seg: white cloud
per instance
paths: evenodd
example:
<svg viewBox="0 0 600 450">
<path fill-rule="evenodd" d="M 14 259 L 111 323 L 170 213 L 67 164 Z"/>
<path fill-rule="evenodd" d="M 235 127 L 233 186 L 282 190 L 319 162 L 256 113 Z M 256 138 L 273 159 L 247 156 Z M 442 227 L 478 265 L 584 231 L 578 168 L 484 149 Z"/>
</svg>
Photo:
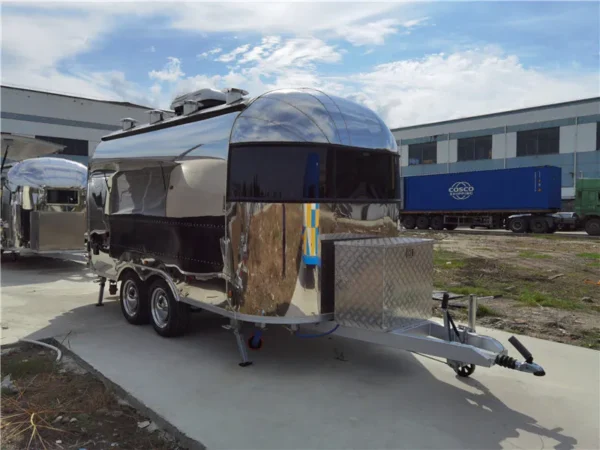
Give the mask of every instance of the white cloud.
<svg viewBox="0 0 600 450">
<path fill-rule="evenodd" d="M 229 62 L 234 61 L 237 57 L 237 56 L 247 52 L 250 47 L 250 44 L 245 44 L 243 45 L 238 47 L 232 51 L 228 53 L 223 54 L 216 59 L 217 61 L 224 62 Z"/>
<path fill-rule="evenodd" d="M 384 43 L 386 37 L 397 32 L 398 22 L 394 19 L 382 19 L 377 21 L 367 23 L 361 26 L 356 26 L 353 24 L 342 26 L 337 30 L 338 33 L 351 43 L 358 46 L 360 45 L 373 44 L 380 45 Z"/>
<path fill-rule="evenodd" d="M 498 48 L 484 48 L 454 53 L 449 55 L 438 54 L 419 59 L 396 61 L 375 67 L 373 71 L 349 77 L 350 85 L 357 87 L 361 101 L 379 112 L 391 127 L 398 127 L 546 104 L 599 95 L 598 75 L 574 72 L 564 73 L 550 73 L 524 67 L 516 56 L 503 54 Z"/>
<path fill-rule="evenodd" d="M 214 49 L 207 51 L 197 55 L 197 57 L 202 58 L 206 58 L 212 55 L 218 54 L 222 52 L 222 48 L 214 48 Z"/>
<path fill-rule="evenodd" d="M 156 50 L 155 46 L 151 46 L 143 51 L 153 53 L 157 52 L 156 51 Z"/>
<path fill-rule="evenodd" d="M 343 39 L 356 46 L 381 45 L 391 34 L 409 31 L 426 23 L 426 19 L 402 18 L 402 5 L 394 3 L 353 4 L 349 7 L 339 3 L 219 3 L 180 3 L 177 8 L 163 2 L 121 3 L 118 8 L 106 3 L 78 2 L 37 4 L 30 15 L 21 11 L 28 6 L 19 5 L 19 12 L 4 6 L 2 13 L 2 82 L 92 97 L 133 101 L 144 104 L 167 107 L 174 94 L 203 87 L 219 88 L 233 86 L 248 89 L 252 96 L 277 87 L 314 87 L 355 99 L 378 111 L 390 126 L 395 127 L 599 95 L 598 76 L 578 70 L 560 73 L 524 67 L 518 58 L 493 48 L 482 48 L 427 56 L 417 59 L 391 61 L 360 73 L 331 76 L 327 66 L 358 56 L 363 50 L 354 50 L 348 55 L 329 41 Z M 117 18 L 138 18 L 163 17 L 168 28 L 197 33 L 240 33 L 240 40 L 259 34 L 264 36 L 258 45 L 244 44 L 225 54 L 220 47 L 200 54 L 230 65 L 227 74 L 199 74 L 185 77 L 180 59 L 171 56 L 163 69 L 149 72 L 150 82 L 146 88 L 130 81 L 119 71 L 89 69 L 76 65 L 77 57 L 99 47 L 114 29 L 122 24 Z"/>
<path fill-rule="evenodd" d="M 163 69 L 159 71 L 153 70 L 148 74 L 151 79 L 155 79 L 160 81 L 175 82 L 185 76 L 185 74 L 181 69 L 181 60 L 175 57 L 167 57 L 168 61 L 165 65 Z"/>
</svg>

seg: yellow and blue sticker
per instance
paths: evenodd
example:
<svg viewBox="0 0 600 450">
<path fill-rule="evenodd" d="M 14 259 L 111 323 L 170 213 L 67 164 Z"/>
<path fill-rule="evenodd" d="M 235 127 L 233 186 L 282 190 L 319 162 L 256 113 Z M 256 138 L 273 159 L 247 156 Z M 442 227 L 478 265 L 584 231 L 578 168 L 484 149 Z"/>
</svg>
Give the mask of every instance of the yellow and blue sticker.
<svg viewBox="0 0 600 450">
<path fill-rule="evenodd" d="M 318 250 L 319 228 L 319 204 L 316 203 L 303 204 L 303 253 L 302 258 L 304 263 L 310 266 L 319 265 L 320 261 Z"/>
</svg>

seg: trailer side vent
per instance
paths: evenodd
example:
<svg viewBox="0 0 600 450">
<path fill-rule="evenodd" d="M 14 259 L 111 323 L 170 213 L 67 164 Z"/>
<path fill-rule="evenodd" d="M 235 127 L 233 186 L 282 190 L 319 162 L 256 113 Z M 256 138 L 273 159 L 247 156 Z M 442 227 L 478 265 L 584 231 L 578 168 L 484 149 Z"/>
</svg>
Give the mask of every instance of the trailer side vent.
<svg viewBox="0 0 600 450">
<path fill-rule="evenodd" d="M 121 124 L 122 128 L 124 131 L 132 129 L 137 125 L 138 121 L 132 118 L 124 118 L 122 119 L 121 120 Z"/>
<path fill-rule="evenodd" d="M 248 95 L 248 92 L 244 90 L 236 88 L 228 88 L 223 90 L 223 91 L 226 95 L 226 103 L 229 104 L 236 102 L 242 99 L 243 97 Z"/>
<path fill-rule="evenodd" d="M 154 124 L 163 121 L 165 117 L 163 111 L 159 110 L 149 110 L 148 113 L 150 117 L 149 122 L 150 124 Z"/>
</svg>

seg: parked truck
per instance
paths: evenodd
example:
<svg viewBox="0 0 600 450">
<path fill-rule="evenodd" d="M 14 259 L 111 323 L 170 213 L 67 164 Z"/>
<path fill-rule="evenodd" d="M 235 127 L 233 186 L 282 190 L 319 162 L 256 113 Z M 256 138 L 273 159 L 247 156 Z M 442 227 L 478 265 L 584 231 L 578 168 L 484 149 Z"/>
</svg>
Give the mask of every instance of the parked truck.
<svg viewBox="0 0 600 450">
<path fill-rule="evenodd" d="M 575 204 L 574 208 L 579 220 L 587 234 L 594 236 L 600 236 L 600 179 L 577 179 Z"/>
<path fill-rule="evenodd" d="M 482 226 L 490 228 L 505 228 L 517 233 L 551 233 L 557 231 L 565 219 L 557 213 L 561 207 L 561 169 L 557 167 L 544 166 L 408 177 L 403 178 L 403 203 L 400 210 L 400 218 L 404 228 L 413 229 L 455 230 L 459 225 L 470 226 Z M 576 204 L 577 214 L 589 235 L 600 235 L 600 182 L 596 180 L 578 180 Z"/>
</svg>

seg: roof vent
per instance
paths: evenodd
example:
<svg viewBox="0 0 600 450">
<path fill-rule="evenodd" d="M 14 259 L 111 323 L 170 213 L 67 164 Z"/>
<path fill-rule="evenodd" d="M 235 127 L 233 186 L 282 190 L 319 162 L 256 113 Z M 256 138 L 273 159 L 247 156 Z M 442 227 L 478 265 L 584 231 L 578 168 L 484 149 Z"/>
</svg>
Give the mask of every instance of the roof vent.
<svg viewBox="0 0 600 450">
<path fill-rule="evenodd" d="M 150 124 L 154 124 L 160 122 L 164 120 L 164 115 L 163 111 L 155 109 L 156 110 L 152 110 L 148 111 L 148 113 L 150 117 L 149 122 Z"/>
<path fill-rule="evenodd" d="M 170 109 L 174 110 L 176 115 L 190 114 L 184 110 L 188 111 L 192 110 L 191 106 L 185 107 L 186 102 L 192 102 L 196 103 L 195 108 L 190 112 L 193 112 L 204 109 L 225 104 L 226 102 L 226 94 L 222 92 L 212 89 L 201 89 L 196 91 L 178 96 L 173 101 L 171 104 Z"/>
<path fill-rule="evenodd" d="M 129 130 L 133 128 L 137 125 L 138 121 L 132 118 L 122 118 L 121 121 L 122 130 L 127 131 L 125 130 Z"/>
<path fill-rule="evenodd" d="M 229 104 L 236 102 L 240 100 L 245 96 L 248 95 L 248 92 L 244 90 L 236 88 L 228 88 L 223 90 L 223 91 L 226 95 L 226 103 Z"/>
<path fill-rule="evenodd" d="M 183 103 L 183 112 L 182 110 L 183 115 L 187 115 L 193 113 L 202 109 L 203 105 L 201 102 L 193 100 L 185 100 Z"/>
</svg>

